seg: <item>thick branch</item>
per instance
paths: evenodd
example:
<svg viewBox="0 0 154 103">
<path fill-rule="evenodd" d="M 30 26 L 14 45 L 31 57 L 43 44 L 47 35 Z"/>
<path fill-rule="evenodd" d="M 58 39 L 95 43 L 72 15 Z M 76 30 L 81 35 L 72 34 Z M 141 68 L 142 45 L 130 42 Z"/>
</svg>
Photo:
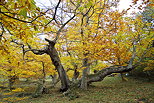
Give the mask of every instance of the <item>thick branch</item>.
<svg viewBox="0 0 154 103">
<path fill-rule="evenodd" d="M 29 50 L 25 50 L 24 53 L 24 54 L 29 51 L 31 51 L 35 54 L 38 55 L 42 55 L 46 53 L 46 51 L 44 50 L 30 49 Z"/>
<path fill-rule="evenodd" d="M 116 67 L 112 66 L 112 67 L 105 68 L 101 70 L 94 74 L 88 75 L 88 79 L 87 82 L 89 83 L 93 82 L 102 81 L 106 76 L 111 74 L 114 73 L 121 73 L 130 71 L 136 67 L 134 66 L 132 66 L 132 68 L 127 67 L 129 66 L 120 66 Z"/>
<path fill-rule="evenodd" d="M 38 50 L 36 49 L 32 49 L 32 47 L 27 43 L 29 50 L 26 50 L 25 49 L 24 54 L 29 51 L 31 51 L 35 54 L 37 55 L 41 55 L 46 53 L 46 49 L 42 49 Z"/>
<path fill-rule="evenodd" d="M 94 74 L 88 75 L 87 78 L 87 82 L 89 83 L 93 82 L 102 81 L 106 76 L 111 74 L 114 73 L 121 73 L 130 71 L 136 67 L 138 65 L 133 65 L 133 62 L 135 58 L 136 54 L 136 48 L 135 44 L 136 45 L 134 40 L 133 46 L 133 50 L 132 57 L 131 57 L 128 65 L 126 66 L 113 66 L 106 68 L 103 69 Z"/>
</svg>

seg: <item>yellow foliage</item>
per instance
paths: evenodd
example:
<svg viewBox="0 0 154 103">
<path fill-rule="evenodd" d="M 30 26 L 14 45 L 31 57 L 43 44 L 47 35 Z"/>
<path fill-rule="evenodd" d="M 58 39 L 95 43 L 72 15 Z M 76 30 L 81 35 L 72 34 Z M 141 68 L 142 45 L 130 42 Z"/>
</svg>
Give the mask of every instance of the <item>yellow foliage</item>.
<svg viewBox="0 0 154 103">
<path fill-rule="evenodd" d="M 98 61 L 97 65 L 93 66 L 94 67 L 92 69 L 96 70 L 100 70 L 109 66 L 111 66 L 109 64 L 101 62 L 102 61 Z"/>
<path fill-rule="evenodd" d="M 14 92 L 23 92 L 25 90 L 21 88 L 17 88 L 11 91 Z"/>
<path fill-rule="evenodd" d="M 13 93 L 14 92 L 10 92 L 6 93 L 3 93 L 3 95 L 12 95 Z"/>
<path fill-rule="evenodd" d="M 144 68 L 144 71 L 154 70 L 154 60 L 148 60 L 144 62 L 141 64 L 147 67 Z"/>
<path fill-rule="evenodd" d="M 68 77 L 71 78 L 73 77 L 74 71 L 71 70 L 67 72 Z"/>
<path fill-rule="evenodd" d="M 23 98 L 17 97 L 5 97 L 7 98 L 3 98 L 3 101 L 15 102 L 26 99 L 30 98 L 28 97 L 21 97 Z M 4 103 L 5 103 L 6 102 L 4 102 Z"/>
</svg>

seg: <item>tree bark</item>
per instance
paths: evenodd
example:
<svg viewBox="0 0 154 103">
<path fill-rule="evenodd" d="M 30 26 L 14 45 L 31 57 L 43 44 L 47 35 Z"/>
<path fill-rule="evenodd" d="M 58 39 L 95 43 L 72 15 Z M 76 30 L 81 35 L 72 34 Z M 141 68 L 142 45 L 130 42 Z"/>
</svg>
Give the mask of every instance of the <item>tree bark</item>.
<svg viewBox="0 0 154 103">
<path fill-rule="evenodd" d="M 30 45 L 28 45 L 28 46 L 30 50 L 26 50 L 25 49 L 24 54 L 29 51 L 32 51 L 34 54 L 39 55 L 45 54 L 45 53 L 50 56 L 52 63 L 55 67 L 56 71 L 57 70 L 59 77 L 61 81 L 61 87 L 60 91 L 62 92 L 67 91 L 67 90 L 69 87 L 69 80 L 63 67 L 61 63 L 60 59 L 58 55 L 58 53 L 55 47 L 55 45 L 56 41 L 52 41 L 45 38 L 45 39 L 48 43 L 48 46 L 47 44 L 46 48 L 38 50 L 36 49 L 32 49 Z"/>
<path fill-rule="evenodd" d="M 14 75 L 15 76 L 7 76 L 9 77 L 8 82 L 8 89 L 11 90 L 12 90 L 12 87 L 14 83 L 16 80 L 17 78 L 18 80 L 18 77 Z"/>
<path fill-rule="evenodd" d="M 55 42 L 53 41 L 51 41 L 47 39 L 45 40 L 49 42 L 49 45 L 48 45 L 46 53 L 49 55 L 52 61 L 53 65 L 54 65 L 56 70 L 58 71 L 59 77 L 61 81 L 61 87 L 60 91 L 62 92 L 67 91 L 67 90 L 69 87 L 69 79 L 68 79 L 65 71 L 61 63 L 60 59 L 58 55 L 58 53 L 55 47 L 53 46 L 55 46 Z"/>
<path fill-rule="evenodd" d="M 128 66 L 116 66 L 118 67 L 110 66 L 112 67 L 105 68 L 101 70 L 94 74 L 88 75 L 87 78 L 87 82 L 88 84 L 94 82 L 102 81 L 106 76 L 111 74 L 114 73 L 121 73 L 130 71 L 136 67 L 137 66 L 130 66 L 132 67 Z"/>
<path fill-rule="evenodd" d="M 57 74 L 53 74 L 55 75 L 51 75 L 52 81 L 51 87 L 55 87 L 55 86 L 60 80 L 58 76 L 57 78 Z"/>
<path fill-rule="evenodd" d="M 74 72 L 73 76 L 72 81 L 76 81 L 79 75 L 79 72 L 77 70 L 77 65 L 75 63 L 74 68 Z"/>
<path fill-rule="evenodd" d="M 85 89 L 86 90 L 88 85 L 87 82 L 87 77 L 89 69 L 88 71 L 89 67 L 88 69 L 88 59 L 86 58 L 84 59 L 83 60 L 83 67 L 85 67 L 85 69 L 83 69 L 81 83 L 80 88 L 83 89 Z"/>
</svg>

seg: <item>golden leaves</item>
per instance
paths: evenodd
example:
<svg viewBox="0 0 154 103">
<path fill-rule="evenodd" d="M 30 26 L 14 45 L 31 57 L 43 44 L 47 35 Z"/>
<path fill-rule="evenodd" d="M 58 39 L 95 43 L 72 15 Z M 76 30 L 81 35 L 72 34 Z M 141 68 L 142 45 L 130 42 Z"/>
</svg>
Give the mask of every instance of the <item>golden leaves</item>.
<svg viewBox="0 0 154 103">
<path fill-rule="evenodd" d="M 80 3 L 80 0 L 73 0 L 76 4 L 81 3 L 79 8 L 76 11 L 76 16 L 73 20 L 68 23 L 66 27 L 62 30 L 60 38 L 56 45 L 57 50 L 61 57 L 61 61 L 63 65 L 66 70 L 70 69 L 74 70 L 75 68 L 80 71 L 85 68 L 82 65 L 82 60 L 86 58 L 88 59 L 90 63 L 96 60 L 100 61 L 99 65 L 94 66 L 99 69 L 104 68 L 108 66 L 108 64 L 103 62 L 109 62 L 113 65 L 117 64 L 120 65 L 125 65 L 126 62 L 128 62 L 132 54 L 132 50 L 133 42 L 135 41 L 139 42 L 134 46 L 137 46 L 136 56 L 142 56 L 148 45 L 147 41 L 151 41 L 152 33 L 147 32 L 142 29 L 145 25 L 142 21 L 142 16 L 139 16 L 134 19 L 127 17 L 123 17 L 124 12 L 120 12 L 111 8 L 106 4 L 104 0 L 96 1 L 98 0 L 82 0 Z M 40 48 L 44 47 L 45 43 L 40 39 L 38 39 L 36 35 L 37 33 L 48 34 L 49 38 L 55 37 L 55 32 L 61 25 L 58 19 L 62 19 L 57 12 L 56 17 L 58 21 L 53 23 L 49 26 L 43 26 L 47 23 L 53 18 L 51 17 L 45 17 L 45 12 L 39 12 L 42 11 L 38 8 L 35 8 L 35 4 L 34 0 L 18 0 L 19 2 L 12 3 L 14 2 L 9 0 L 6 4 L 7 9 L 1 6 L 1 11 L 6 12 L 12 12 L 10 13 L 6 13 L 10 16 L 0 15 L 2 19 L 1 21 L 6 31 L 1 41 L 0 50 L 0 55 L 2 58 L 0 62 L 2 65 L 0 68 L 1 71 L 6 72 L 6 76 L 12 75 L 17 75 L 20 77 L 30 77 L 30 76 L 38 78 L 43 76 L 43 68 L 47 76 L 56 73 L 55 67 L 51 64 L 51 60 L 47 55 L 37 56 L 30 52 L 26 53 L 25 60 L 23 60 L 21 47 L 9 43 L 13 40 L 17 40 L 23 44 L 29 44 L 35 48 Z M 20 22 L 17 18 L 23 20 L 30 21 L 34 19 L 27 17 L 27 15 L 34 18 L 38 16 L 37 20 L 28 24 L 24 22 Z M 152 50 L 151 50 L 145 55 L 150 57 Z M 73 72 L 69 71 L 69 76 L 72 76 Z M 147 23 L 146 26 L 152 25 L 151 23 Z M 132 2 L 137 3 L 138 0 L 135 0 Z M 149 68 L 151 64 L 147 64 Z M 69 12 L 66 9 L 65 12 Z M 43 61 L 44 67 L 42 64 Z"/>
</svg>

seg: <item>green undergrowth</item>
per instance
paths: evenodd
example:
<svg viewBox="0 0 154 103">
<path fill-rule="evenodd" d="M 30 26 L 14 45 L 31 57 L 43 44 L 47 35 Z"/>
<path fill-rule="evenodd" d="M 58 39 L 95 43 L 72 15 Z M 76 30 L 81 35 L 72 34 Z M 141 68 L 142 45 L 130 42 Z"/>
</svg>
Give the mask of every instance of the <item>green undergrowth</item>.
<svg viewBox="0 0 154 103">
<path fill-rule="evenodd" d="M 66 96 L 65 96 L 61 93 L 59 93 L 58 89 L 59 87 L 54 88 L 50 89 L 50 90 L 49 94 L 43 94 L 42 97 L 36 98 L 29 98 L 15 103 L 154 103 L 154 82 L 149 82 L 135 79 L 131 78 L 128 78 L 128 81 L 124 82 L 122 82 L 121 78 L 117 76 L 115 77 L 107 77 L 101 82 L 94 83 L 87 89 L 89 90 L 84 90 L 76 89 L 76 93 L 77 93 L 79 97 L 75 99 L 72 100 Z"/>
</svg>

